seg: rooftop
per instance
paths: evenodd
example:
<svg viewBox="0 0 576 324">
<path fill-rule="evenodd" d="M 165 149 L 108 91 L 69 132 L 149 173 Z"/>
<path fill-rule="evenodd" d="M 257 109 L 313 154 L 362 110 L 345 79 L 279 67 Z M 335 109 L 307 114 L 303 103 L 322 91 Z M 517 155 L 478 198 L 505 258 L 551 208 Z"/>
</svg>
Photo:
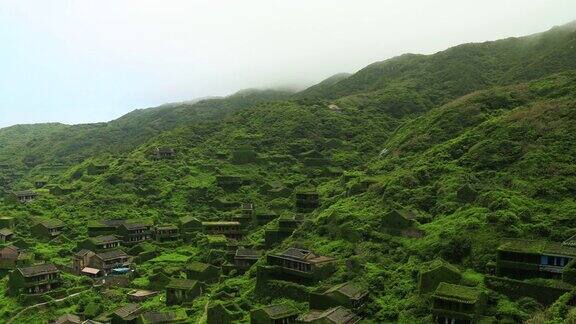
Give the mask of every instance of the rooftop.
<svg viewBox="0 0 576 324">
<path fill-rule="evenodd" d="M 203 263 L 195 261 L 192 262 L 186 265 L 186 269 L 199 272 L 202 272 L 210 268 L 210 264 Z"/>
<path fill-rule="evenodd" d="M 115 312 L 113 313 L 122 318 L 126 318 L 134 315 L 140 311 L 141 309 L 140 305 L 131 303 L 128 304 L 114 311 Z"/>
<path fill-rule="evenodd" d="M 143 313 L 141 316 L 142 322 L 147 324 L 150 323 L 150 324 L 171 323 L 176 317 L 175 313 L 169 312 L 148 311 L 148 312 Z"/>
<path fill-rule="evenodd" d="M 368 291 L 350 282 L 345 282 L 347 283 L 340 284 L 333 287 L 329 289 L 325 292 L 325 294 L 329 294 L 334 292 L 338 292 L 351 299 L 359 299 L 367 295 Z"/>
<path fill-rule="evenodd" d="M 179 289 L 191 289 L 197 286 L 198 282 L 199 281 L 186 279 L 178 278 L 171 278 L 169 282 L 166 286 L 166 288 Z"/>
<path fill-rule="evenodd" d="M 106 260 L 110 260 L 125 257 L 129 257 L 129 255 L 125 252 L 122 250 L 118 249 L 116 250 L 115 250 L 99 253 L 95 255 L 99 257 L 99 258 L 106 261 Z"/>
<path fill-rule="evenodd" d="M 18 268 L 18 271 L 25 277 L 30 277 L 47 274 L 58 272 L 58 270 L 55 265 L 46 263 L 48 264 L 44 264 L 38 265 L 22 268 Z"/>
<path fill-rule="evenodd" d="M 263 254 L 263 250 L 248 249 L 240 248 L 236 250 L 235 257 L 238 258 L 251 258 L 256 259 L 260 258 Z"/>
<path fill-rule="evenodd" d="M 434 293 L 433 297 L 437 298 L 450 301 L 469 304 L 475 304 L 480 299 L 482 292 L 476 288 L 446 283 L 445 282 L 441 282 Z"/>
<path fill-rule="evenodd" d="M 329 323 L 348 324 L 356 323 L 360 321 L 359 317 L 346 308 L 340 306 L 323 311 L 317 310 L 312 310 L 308 313 L 304 315 L 299 318 L 303 322 L 313 322 L 317 321 L 321 319 L 325 319 L 329 321 Z"/>
<path fill-rule="evenodd" d="M 262 310 L 272 319 L 279 319 L 298 314 L 298 310 L 292 306 L 287 304 L 280 304 L 276 305 L 271 305 L 263 307 Z"/>
<path fill-rule="evenodd" d="M 239 226 L 240 224 L 239 222 L 235 221 L 205 221 L 207 222 L 202 222 L 202 226 Z"/>
<path fill-rule="evenodd" d="M 138 221 L 136 222 L 126 222 L 121 225 L 122 226 L 129 230 L 143 229 L 147 228 L 151 226 L 149 223 L 145 222 Z"/>
<path fill-rule="evenodd" d="M 82 249 L 76 253 L 75 254 L 76 257 L 83 257 L 87 254 L 93 252 L 91 251 L 86 249 Z"/>
<path fill-rule="evenodd" d="M 1 230 L 0 228 L 0 235 L 5 235 L 3 236 L 12 235 L 14 232 L 10 229 L 6 228 L 2 228 Z"/>
<path fill-rule="evenodd" d="M 53 322 L 55 323 L 53 324 L 58 324 L 67 323 L 65 324 L 74 323 L 78 323 L 78 324 L 82 323 L 82 322 L 79 316 L 72 314 L 66 314 L 61 316 Z"/>
<path fill-rule="evenodd" d="M 161 225 L 163 226 L 159 226 L 158 225 L 157 230 L 176 230 L 179 228 L 175 225 Z"/>
<path fill-rule="evenodd" d="M 43 225 L 44 227 L 49 228 L 56 228 L 63 227 L 64 225 L 64 224 L 61 220 L 57 219 L 41 219 L 43 220 L 39 220 L 38 223 Z"/>
<path fill-rule="evenodd" d="M 91 241 L 95 244 L 103 244 L 117 242 L 119 241 L 119 238 L 117 236 L 113 235 L 101 235 L 103 236 L 98 236 L 90 238 Z"/>
<path fill-rule="evenodd" d="M 301 261 L 306 261 L 312 263 L 321 263 L 335 260 L 334 258 L 325 256 L 320 256 L 308 250 L 295 248 L 290 248 L 279 254 L 275 255 L 278 256 L 294 260 Z"/>
<path fill-rule="evenodd" d="M 21 191 L 15 191 L 14 194 L 15 195 L 19 197 L 22 196 L 35 196 L 39 195 L 35 192 L 31 190 L 25 190 Z"/>
<path fill-rule="evenodd" d="M 503 251 L 507 251 L 520 253 L 535 254 L 547 254 L 567 256 L 576 257 L 576 248 L 569 245 L 564 245 L 560 243 L 556 242 L 550 242 L 543 240 L 530 240 L 514 239 L 510 239 L 505 242 L 501 244 L 498 250 Z"/>
<path fill-rule="evenodd" d="M 179 220 L 182 224 L 190 222 L 198 222 L 198 219 L 195 217 L 191 215 L 189 215 L 187 216 L 181 217 Z"/>
</svg>

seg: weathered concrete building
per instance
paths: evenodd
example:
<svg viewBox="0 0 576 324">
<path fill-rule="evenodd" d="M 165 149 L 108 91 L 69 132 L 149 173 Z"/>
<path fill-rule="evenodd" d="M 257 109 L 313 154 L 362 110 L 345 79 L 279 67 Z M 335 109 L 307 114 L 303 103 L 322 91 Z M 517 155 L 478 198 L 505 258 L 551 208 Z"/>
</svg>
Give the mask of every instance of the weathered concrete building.
<svg viewBox="0 0 576 324">
<path fill-rule="evenodd" d="M 335 265 L 336 259 L 325 256 L 320 256 L 308 250 L 295 248 L 290 248 L 279 254 L 268 254 L 267 259 L 268 265 L 278 267 L 282 273 L 284 275 L 288 277 L 298 277 L 306 279 L 320 280 L 328 277 L 336 270 Z"/>
</svg>

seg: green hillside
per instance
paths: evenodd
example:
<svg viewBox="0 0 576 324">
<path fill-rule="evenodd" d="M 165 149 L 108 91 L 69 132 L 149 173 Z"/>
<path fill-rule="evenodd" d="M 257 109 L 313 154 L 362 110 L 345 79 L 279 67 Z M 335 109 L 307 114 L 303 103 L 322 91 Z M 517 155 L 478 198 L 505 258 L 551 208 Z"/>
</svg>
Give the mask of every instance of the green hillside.
<svg viewBox="0 0 576 324">
<path fill-rule="evenodd" d="M 370 323 L 430 323 L 445 317 L 471 320 L 475 323 L 555 323 L 576 321 L 573 305 L 576 247 L 562 243 L 576 234 L 576 219 L 572 216 L 576 203 L 576 26 L 572 23 L 540 34 L 477 44 L 465 44 L 431 55 L 408 54 L 371 65 L 352 75 L 340 74 L 297 94 L 278 91 L 243 91 L 229 97 L 138 110 L 109 123 L 69 126 L 57 124 L 15 126 L 0 130 L 0 174 L 5 191 L 31 189 L 39 179 L 47 180 L 32 203 L 19 203 L 6 191 L 0 206 L 0 216 L 15 218 L 13 242 L 34 257 L 32 263 L 52 263 L 61 270 L 62 286 L 47 294 L 13 294 L 14 274 L 2 269 L 0 318 L 18 323 L 43 322 L 71 312 L 87 319 L 103 320 L 128 301 L 131 289 L 149 289 L 160 293 L 140 303 L 143 311 L 170 312 L 184 322 L 249 323 L 252 310 L 271 304 L 288 304 L 298 314 L 340 303 Z M 133 257 L 132 270 L 125 284 L 107 286 L 71 270 L 72 261 L 95 230 L 105 227 L 98 221 L 127 219 L 126 224 L 142 221 L 157 228 L 176 225 L 181 234 L 175 241 L 161 242 L 156 238 L 134 245 L 123 236 L 121 249 Z M 310 273 L 304 268 L 288 270 L 274 262 L 275 255 L 293 247 L 313 251 L 325 265 Z M 179 279 L 174 286 L 191 285 L 185 278 L 201 281 L 202 293 L 187 303 L 171 305 L 169 278 Z M 60 219 L 67 228 L 52 240 L 37 238 L 38 221 Z M 263 251 L 246 270 L 233 261 L 238 246 Z M 236 241 L 211 234 L 237 220 L 243 237 Z M 325 296 L 339 292 L 353 296 L 355 290 L 368 292 L 361 302 L 351 304 Z M 306 211 L 301 197 L 310 197 L 318 193 L 319 205 Z M 175 154 L 167 159 L 154 155 L 156 148 L 171 148 Z M 18 312 L 33 303 L 52 301 L 37 311 Z M 183 218 L 203 222 L 220 222 L 186 227 Z M 52 300 L 81 291 L 81 295 L 61 302 Z M 243 203 L 253 203 L 254 213 L 242 209 Z M 518 269 L 505 274 L 506 266 Z"/>
</svg>

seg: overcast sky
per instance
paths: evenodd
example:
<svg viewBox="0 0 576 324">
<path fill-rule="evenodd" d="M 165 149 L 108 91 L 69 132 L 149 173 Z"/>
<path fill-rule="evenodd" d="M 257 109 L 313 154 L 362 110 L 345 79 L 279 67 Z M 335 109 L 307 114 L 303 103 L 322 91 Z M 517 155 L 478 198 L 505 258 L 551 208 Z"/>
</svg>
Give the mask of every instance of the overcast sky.
<svg viewBox="0 0 576 324">
<path fill-rule="evenodd" d="M 371 63 L 407 52 L 429 54 L 460 43 L 483 41 L 538 32 L 576 19 L 576 0 L 489 0 L 477 1 L 455 0 L 386 1 L 382 0 L 234 0 L 230 1 L 110 0 L 0 0 L 0 127 L 19 123 L 52 122 L 76 123 L 106 121 L 116 118 L 134 109 L 206 96 L 227 94 L 243 88 L 291 85 L 310 85 L 338 72 L 353 72 Z"/>
</svg>

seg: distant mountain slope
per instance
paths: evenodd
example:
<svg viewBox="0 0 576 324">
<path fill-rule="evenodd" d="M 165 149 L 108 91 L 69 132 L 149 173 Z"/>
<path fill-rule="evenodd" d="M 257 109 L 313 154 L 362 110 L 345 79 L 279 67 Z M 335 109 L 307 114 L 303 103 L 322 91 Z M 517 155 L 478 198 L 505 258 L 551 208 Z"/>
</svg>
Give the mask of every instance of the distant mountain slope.
<svg viewBox="0 0 576 324">
<path fill-rule="evenodd" d="M 166 105 L 155 108 L 136 110 L 108 123 L 82 124 L 78 125 L 46 124 L 21 125 L 0 129 L 0 163 L 6 163 L 20 168 L 24 166 L 29 167 L 45 163 L 60 163 L 69 164 L 81 161 L 87 157 L 103 153 L 120 154 L 134 148 L 148 139 L 164 131 L 189 123 L 211 120 L 223 116 L 228 113 L 260 102 L 271 101 L 286 98 L 291 94 L 283 91 L 267 90 L 248 90 L 223 98 L 202 100 L 198 102 Z"/>
<path fill-rule="evenodd" d="M 525 81 L 576 68 L 576 28 L 574 22 L 560 27 L 553 28 L 549 31 L 529 36 L 481 43 L 463 44 L 432 55 L 423 55 L 407 54 L 370 65 L 348 77 L 325 86 L 312 87 L 297 94 L 301 97 L 326 98 L 330 99 L 370 92 L 384 92 L 401 88 L 405 91 L 417 93 L 435 105 L 445 103 L 449 100 L 492 85 L 507 84 Z"/>
</svg>

